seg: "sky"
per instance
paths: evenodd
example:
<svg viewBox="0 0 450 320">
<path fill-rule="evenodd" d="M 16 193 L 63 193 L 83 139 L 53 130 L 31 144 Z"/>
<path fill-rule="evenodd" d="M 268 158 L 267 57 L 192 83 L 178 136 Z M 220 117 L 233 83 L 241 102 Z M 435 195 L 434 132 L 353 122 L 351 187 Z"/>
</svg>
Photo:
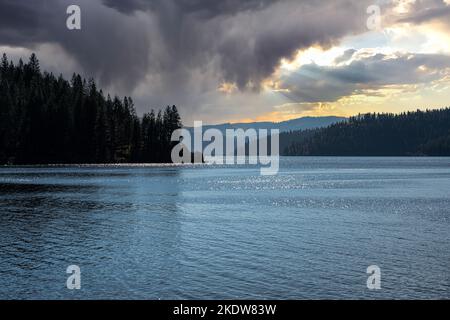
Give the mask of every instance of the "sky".
<svg viewBox="0 0 450 320">
<path fill-rule="evenodd" d="M 450 106 L 450 0 L 150 0 L 0 0 L 0 53 L 5 52 L 11 60 L 27 59 L 33 51 L 37 54 L 43 70 L 70 77 L 75 72 L 96 80 L 106 93 L 133 97 L 138 114 L 176 104 L 186 125 L 198 120 L 210 124 L 229 122 L 280 121 L 306 116 L 351 116 L 359 113 L 376 112 L 398 113 L 402 111 Z M 77 4 L 81 10 L 81 30 L 69 30 L 66 25 L 68 5 Z"/>
</svg>

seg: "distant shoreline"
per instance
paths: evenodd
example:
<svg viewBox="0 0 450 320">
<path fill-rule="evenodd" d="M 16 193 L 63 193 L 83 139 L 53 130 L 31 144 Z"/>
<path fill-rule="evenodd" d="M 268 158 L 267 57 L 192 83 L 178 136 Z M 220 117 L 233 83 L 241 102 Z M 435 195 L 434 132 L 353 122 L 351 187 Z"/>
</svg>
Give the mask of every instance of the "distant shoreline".
<svg viewBox="0 0 450 320">
<path fill-rule="evenodd" d="M 181 167 L 200 166 L 204 166 L 211 165 L 206 162 L 204 163 L 187 163 L 183 164 L 179 163 L 70 163 L 66 164 L 62 163 L 54 164 L 1 164 L 0 168 L 11 167 L 106 167 L 104 168 L 113 167 Z M 407 158 L 411 159 L 416 158 L 450 158 L 450 156 L 440 156 L 418 155 L 406 156 L 402 155 L 396 156 L 389 155 L 385 156 L 384 155 L 378 156 L 327 156 L 321 155 L 313 156 L 315 155 L 297 156 L 286 156 L 284 155 L 279 157 L 288 159 L 291 158 L 391 158 Z M 243 166 L 241 165 L 235 165 L 238 166 Z"/>
</svg>

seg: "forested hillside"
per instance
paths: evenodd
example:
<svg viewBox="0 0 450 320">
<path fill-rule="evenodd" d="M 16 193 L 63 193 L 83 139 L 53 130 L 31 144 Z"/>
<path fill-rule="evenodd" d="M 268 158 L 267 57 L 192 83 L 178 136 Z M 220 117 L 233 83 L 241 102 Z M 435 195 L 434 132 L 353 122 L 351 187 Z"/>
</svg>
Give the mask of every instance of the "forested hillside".
<svg viewBox="0 0 450 320">
<path fill-rule="evenodd" d="M 176 106 L 168 107 L 162 112 L 156 113 L 152 111 L 140 118 L 136 114 L 132 99 L 128 97 L 123 98 L 104 96 L 102 90 L 98 90 L 93 80 L 86 81 L 79 75 L 74 74 L 70 82 L 47 72 L 41 72 L 37 57 L 33 53 L 28 63 L 19 62 L 15 66 L 4 54 L 0 63 L 0 164 L 85 163 L 161 162 L 170 162 L 170 152 L 173 145 L 170 141 L 171 133 L 182 126 Z"/>
<path fill-rule="evenodd" d="M 283 150 L 283 155 L 294 156 L 396 156 L 426 155 L 431 156 L 450 156 L 450 107 L 446 109 L 409 112 L 396 115 L 392 114 L 369 114 L 352 117 L 348 121 L 335 124 L 323 129 L 293 132 L 281 136 L 281 140 L 290 141 Z"/>
</svg>

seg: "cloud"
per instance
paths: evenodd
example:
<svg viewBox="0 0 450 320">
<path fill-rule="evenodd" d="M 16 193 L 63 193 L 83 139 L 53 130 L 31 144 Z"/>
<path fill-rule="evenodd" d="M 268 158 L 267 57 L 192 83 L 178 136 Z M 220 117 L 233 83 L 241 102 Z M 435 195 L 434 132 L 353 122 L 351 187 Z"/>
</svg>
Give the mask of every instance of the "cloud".
<svg viewBox="0 0 450 320">
<path fill-rule="evenodd" d="M 419 0 L 411 3 L 406 17 L 399 19 L 399 22 L 403 22 L 417 24 L 421 24 L 427 22 L 436 21 L 440 21 L 444 22 L 448 24 L 450 16 L 450 3 L 443 0 Z"/>
<path fill-rule="evenodd" d="M 132 89 L 146 75 L 149 66 L 148 59 L 151 47 L 150 39 L 141 29 L 152 26 L 147 19 L 137 16 L 131 17 L 121 14 L 114 10 L 106 8 L 98 2 L 85 0 L 76 1 L 64 0 L 57 1 L 43 0 L 38 6 L 33 2 L 6 0 L 0 0 L 0 46 L 23 47 L 32 50 L 37 49 L 42 45 L 53 45 L 63 49 L 67 55 L 76 60 L 83 70 L 73 70 L 94 77 L 104 85 L 116 85 L 126 90 Z M 66 28 L 66 9 L 71 3 L 81 6 L 82 30 L 70 31 Z M 53 56 L 44 56 L 40 60 L 53 60 Z"/>
<path fill-rule="evenodd" d="M 149 1 L 137 0 L 129 2 L 113 0 L 103 0 L 104 4 L 127 14 L 146 13 L 157 17 L 161 37 L 158 46 L 163 53 L 158 58 L 158 62 L 164 73 L 164 79 L 169 80 L 172 86 L 178 87 L 178 83 L 186 83 L 192 71 L 206 65 L 216 69 L 217 81 L 235 83 L 240 90 L 252 89 L 259 90 L 261 82 L 275 71 L 282 58 L 290 58 L 300 49 L 307 48 L 313 45 L 329 46 L 336 43 L 343 36 L 364 30 L 368 1 L 354 1 L 340 0 L 336 1 L 260 0 L 243 1 L 233 0 L 218 1 L 200 0 L 179 0 Z"/>
<path fill-rule="evenodd" d="M 240 0 L 223 0 L 219 1 L 201 0 L 178 0 L 174 1 L 160 0 L 131 0 L 127 1 L 119 0 L 103 0 L 103 3 L 108 6 L 129 14 L 138 11 L 178 11 L 179 14 L 194 14 L 202 18 L 211 18 L 220 15 L 229 15 L 244 11 L 261 9 L 281 0 L 248 0 L 244 1 Z"/>
<path fill-rule="evenodd" d="M 358 50 L 352 49 L 348 49 L 340 56 L 335 59 L 334 62 L 336 64 L 344 63 L 349 61 L 357 51 Z"/>
<path fill-rule="evenodd" d="M 55 43 L 63 48 L 78 61 L 81 66 L 104 84 L 117 84 L 130 90 L 150 73 L 159 74 L 161 80 L 175 87 L 188 81 L 192 70 L 201 69 L 207 65 L 216 69 L 218 78 L 224 81 L 236 83 L 239 89 L 258 88 L 262 80 L 272 74 L 282 58 L 289 58 L 299 49 L 315 45 L 329 46 L 347 34 L 361 31 L 365 26 L 367 1 L 255 0 L 246 1 L 230 0 L 215 1 L 203 0 L 160 0 L 146 1 L 142 0 L 124 1 L 111 0 L 95 1 L 56 1 L 45 0 L 38 6 L 30 2 L 19 2 L 12 0 L 0 0 L 0 45 L 6 45 L 30 47 L 44 43 Z M 82 31 L 70 32 L 65 27 L 65 9 L 70 4 L 78 4 L 82 10 Z"/>
<path fill-rule="evenodd" d="M 450 74 L 450 56 L 437 54 L 421 54 L 399 53 L 395 55 L 376 54 L 368 57 L 363 52 L 358 58 L 358 53 L 352 53 L 356 58 L 346 65 L 332 66 L 320 66 L 313 63 L 301 66 L 297 71 L 281 76 L 279 86 L 287 97 L 292 101 L 313 103 L 318 102 L 333 102 L 339 100 L 340 98 L 367 91 L 376 90 L 395 85 L 411 85 L 427 83 L 442 79 Z"/>
<path fill-rule="evenodd" d="M 270 107 L 282 103 L 282 99 L 264 100 L 261 84 L 277 71 L 281 60 L 293 58 L 299 51 L 314 47 L 330 48 L 337 45 L 346 36 L 366 33 L 367 8 L 374 0 L 222 0 L 218 1 L 206 0 L 41 0 L 39 6 L 31 1 L 0 0 L 0 47 L 9 49 L 11 53 L 38 51 L 43 67 L 66 74 L 77 71 L 88 77 L 94 77 L 106 91 L 122 95 L 132 95 L 141 113 L 149 107 L 159 108 L 168 104 L 180 104 L 184 118 L 199 117 L 211 119 L 229 117 L 237 118 L 240 113 L 247 117 L 259 112 L 269 112 Z M 342 84 L 327 79 L 317 82 L 312 77 L 330 76 L 333 72 L 312 65 L 303 68 L 298 75 L 286 76 L 283 80 L 285 85 L 292 87 L 290 100 L 298 96 L 307 101 L 332 100 L 351 91 L 358 81 L 365 82 L 371 79 L 361 79 L 364 70 L 357 70 L 351 50 L 337 59 L 335 63 L 350 63 L 355 69 L 354 73 L 339 74 L 336 69 L 334 76 L 343 78 Z M 71 4 L 80 5 L 82 15 L 82 31 L 69 31 L 66 27 L 66 7 Z M 419 23 L 421 19 L 412 19 L 428 8 L 437 8 L 441 0 L 418 1 L 408 15 L 413 23 Z M 383 12 L 389 12 L 393 5 L 391 1 L 383 1 Z"/>
</svg>

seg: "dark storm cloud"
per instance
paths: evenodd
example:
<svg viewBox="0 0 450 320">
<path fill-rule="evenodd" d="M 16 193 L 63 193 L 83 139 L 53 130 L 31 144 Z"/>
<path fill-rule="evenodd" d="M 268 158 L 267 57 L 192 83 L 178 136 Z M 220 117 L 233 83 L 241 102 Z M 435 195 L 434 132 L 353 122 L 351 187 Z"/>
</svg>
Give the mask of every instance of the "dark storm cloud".
<svg viewBox="0 0 450 320">
<path fill-rule="evenodd" d="M 274 71 L 281 58 L 289 58 L 299 49 L 315 45 L 329 46 L 347 34 L 364 30 L 367 4 L 371 1 L 253 0 L 246 1 L 232 0 L 215 1 L 205 0 L 143 0 L 121 1 L 116 0 L 92 1 L 83 0 L 75 1 L 26 1 L 0 0 L 0 45 L 6 45 L 30 47 L 44 43 L 53 43 L 59 45 L 81 65 L 87 74 L 92 74 L 104 84 L 115 84 L 131 89 L 150 74 L 158 76 L 160 80 L 175 89 L 189 82 L 193 70 L 201 70 L 207 67 L 215 68 L 218 79 L 237 83 L 239 88 L 244 89 L 251 83 L 253 88 L 258 88 L 260 82 Z M 66 9 L 69 4 L 79 4 L 82 10 L 82 31 L 70 31 L 65 28 Z"/>
<path fill-rule="evenodd" d="M 293 101 L 302 102 L 334 102 L 343 97 L 349 96 L 362 90 L 375 90 L 392 85 L 411 85 L 425 83 L 441 79 L 450 73 L 450 56 L 437 54 L 401 54 L 392 57 L 381 54 L 355 60 L 347 65 L 331 67 L 313 64 L 303 65 L 297 72 L 282 77 L 282 88 L 289 89 L 289 93 L 285 94 Z"/>
<path fill-rule="evenodd" d="M 301 4 L 285 3 L 273 6 L 271 11 L 261 13 L 257 19 L 249 15 L 234 18 L 233 23 L 238 22 L 239 28 L 230 24 L 226 30 L 233 30 L 225 35 L 218 45 L 217 51 L 221 58 L 221 65 L 224 76 L 227 81 L 236 82 L 241 89 L 251 82 L 256 85 L 266 77 L 273 73 L 281 58 L 289 58 L 299 49 L 307 48 L 313 45 L 330 46 L 343 36 L 357 30 L 361 30 L 364 26 L 364 8 L 358 4 L 347 3 L 347 7 L 340 1 L 312 5 L 309 1 Z M 354 18 L 350 20 L 350 12 L 354 13 Z M 273 12 L 278 13 L 272 16 Z"/>
<path fill-rule="evenodd" d="M 104 6 L 99 3 L 86 0 L 77 1 L 63 0 L 55 1 L 49 0 L 29 1 L 0 0 L 0 44 L 15 47 L 24 47 L 34 51 L 40 44 L 53 44 L 62 47 L 67 54 L 75 59 L 83 69 L 74 71 L 85 71 L 85 75 L 96 77 L 103 85 L 116 84 L 131 90 L 146 73 L 148 68 L 148 58 L 150 47 L 150 39 L 142 32 L 143 24 L 137 19 L 124 16 L 114 10 L 105 10 Z M 72 4 L 76 4 L 81 7 L 82 19 L 82 30 L 70 31 L 66 28 L 66 8 Z M 53 57 L 39 57 L 43 60 L 51 60 Z"/>
<path fill-rule="evenodd" d="M 152 1 L 136 0 L 132 1 L 104 0 L 104 4 L 127 14 L 136 14 L 136 12 L 146 12 L 157 19 L 162 41 L 157 45 L 165 50 L 164 55 L 159 57 L 158 66 L 172 85 L 177 86 L 177 82 L 185 83 L 192 69 L 199 68 L 214 60 L 219 75 L 223 81 L 235 82 L 240 89 L 251 88 L 258 89 L 261 81 L 273 73 L 281 58 L 290 58 L 297 50 L 314 45 L 330 45 L 346 34 L 359 31 L 365 28 L 366 10 L 369 1 L 352 1 L 340 0 L 336 1 L 286 0 L 252 0 L 248 1 L 230 0 L 217 1 L 201 0 L 157 0 Z"/>
<path fill-rule="evenodd" d="M 218 1 L 210 0 L 134 0 L 127 1 L 119 0 L 103 0 L 103 3 L 108 6 L 129 14 L 138 11 L 144 11 L 148 10 L 157 11 L 169 8 L 172 10 L 177 10 L 182 13 L 193 14 L 197 14 L 204 18 L 210 18 L 220 15 L 234 14 L 241 11 L 262 9 L 271 4 L 282 0 L 222 0 Z"/>
<path fill-rule="evenodd" d="M 48 40 L 44 33 L 46 33 L 42 23 L 43 19 L 48 18 L 49 24 L 53 24 L 55 17 L 47 8 L 46 1 L 42 6 L 35 8 L 30 2 L 10 0 L 0 0 L 0 44 L 15 45 L 27 45 Z"/>
</svg>

